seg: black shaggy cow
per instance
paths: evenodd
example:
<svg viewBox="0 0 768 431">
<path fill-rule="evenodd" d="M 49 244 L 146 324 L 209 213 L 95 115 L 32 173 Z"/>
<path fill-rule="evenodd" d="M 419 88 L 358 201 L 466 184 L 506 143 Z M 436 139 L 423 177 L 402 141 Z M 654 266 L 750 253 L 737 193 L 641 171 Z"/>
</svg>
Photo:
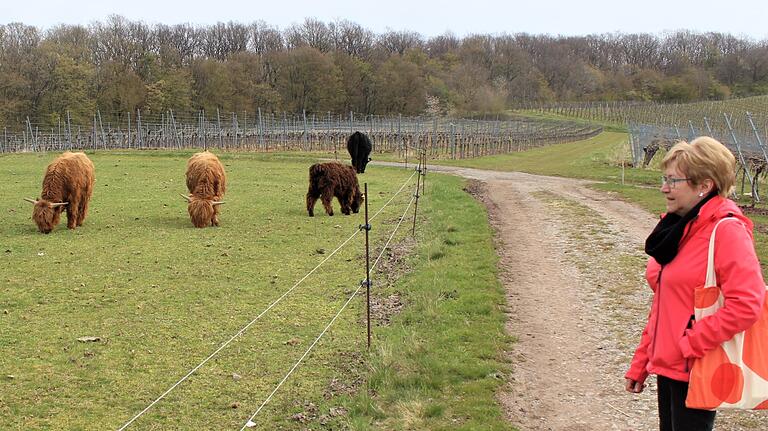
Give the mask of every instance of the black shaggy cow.
<svg viewBox="0 0 768 431">
<path fill-rule="evenodd" d="M 338 199 L 343 214 L 348 215 L 352 212 L 358 213 L 364 197 L 361 193 L 354 167 L 335 162 L 313 164 L 309 169 L 309 187 L 306 196 L 306 203 L 308 215 L 313 218 L 316 201 L 320 198 L 327 214 L 333 216 L 332 200 L 334 196 Z"/>
<path fill-rule="evenodd" d="M 355 168 L 357 173 L 364 173 L 367 163 L 372 160 L 368 157 L 372 149 L 372 145 L 367 135 L 356 130 L 347 140 L 347 148 L 351 158 L 351 163 Z"/>
</svg>

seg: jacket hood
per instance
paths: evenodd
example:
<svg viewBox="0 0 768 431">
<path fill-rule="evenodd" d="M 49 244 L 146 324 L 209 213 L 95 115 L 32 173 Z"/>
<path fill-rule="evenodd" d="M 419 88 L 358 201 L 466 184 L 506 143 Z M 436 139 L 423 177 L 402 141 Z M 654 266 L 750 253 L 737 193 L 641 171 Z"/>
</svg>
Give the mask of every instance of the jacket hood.
<svg viewBox="0 0 768 431">
<path fill-rule="evenodd" d="M 716 196 L 703 205 L 697 218 L 706 222 L 716 222 L 716 221 L 729 216 L 735 217 L 741 221 L 746 227 L 746 228 L 752 238 L 753 224 L 751 220 L 745 216 L 741 210 L 735 202 L 729 199 L 720 196 Z M 702 223 L 704 226 L 710 223 Z"/>
</svg>

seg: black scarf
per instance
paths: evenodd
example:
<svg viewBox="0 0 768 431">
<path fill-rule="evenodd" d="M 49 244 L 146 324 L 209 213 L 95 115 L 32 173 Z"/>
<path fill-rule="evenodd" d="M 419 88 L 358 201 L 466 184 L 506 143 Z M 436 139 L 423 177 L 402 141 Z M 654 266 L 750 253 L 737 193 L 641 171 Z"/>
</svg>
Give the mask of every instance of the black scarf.
<svg viewBox="0 0 768 431">
<path fill-rule="evenodd" d="M 656 260 L 659 264 L 664 265 L 672 261 L 677 254 L 679 245 L 684 233 L 686 225 L 698 215 L 702 206 L 718 193 L 712 192 L 704 198 L 686 214 L 683 217 L 673 213 L 668 213 L 660 221 L 646 240 L 645 245 L 645 252 Z"/>
</svg>

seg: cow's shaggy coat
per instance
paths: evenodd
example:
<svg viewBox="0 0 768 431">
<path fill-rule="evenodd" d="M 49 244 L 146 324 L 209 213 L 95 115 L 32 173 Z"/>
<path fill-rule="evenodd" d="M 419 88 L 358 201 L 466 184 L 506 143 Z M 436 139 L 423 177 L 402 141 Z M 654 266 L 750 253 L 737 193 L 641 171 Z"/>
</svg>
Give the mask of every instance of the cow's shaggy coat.
<svg viewBox="0 0 768 431">
<path fill-rule="evenodd" d="M 316 201 L 320 198 L 327 214 L 333 216 L 332 200 L 334 196 L 338 199 L 343 214 L 348 215 L 352 212 L 357 213 L 363 201 L 363 195 L 361 194 L 355 170 L 352 166 L 345 165 L 335 162 L 313 164 L 309 169 L 309 187 L 306 196 L 306 203 L 308 215 L 313 218 Z"/>
<path fill-rule="evenodd" d="M 371 142 L 367 135 L 356 130 L 347 140 L 347 148 L 351 158 L 352 167 L 353 165 L 357 173 L 364 173 L 367 164 L 371 159 L 369 158 L 372 148 Z"/>
<path fill-rule="evenodd" d="M 44 176 L 41 195 L 38 200 L 30 199 L 25 199 L 34 204 L 33 218 L 40 232 L 50 233 L 59 222 L 62 210 L 67 210 L 67 228 L 72 229 L 82 225 L 87 213 L 95 181 L 94 166 L 90 159 L 82 152 L 75 153 L 65 152 L 47 166 Z"/>
<path fill-rule="evenodd" d="M 188 160 L 186 174 L 186 184 L 190 195 L 185 197 L 188 202 L 188 212 L 194 226 L 198 228 L 206 227 L 210 225 L 219 226 L 219 209 L 226 190 L 226 174 L 223 166 L 216 155 L 206 151 L 195 154 Z"/>
</svg>

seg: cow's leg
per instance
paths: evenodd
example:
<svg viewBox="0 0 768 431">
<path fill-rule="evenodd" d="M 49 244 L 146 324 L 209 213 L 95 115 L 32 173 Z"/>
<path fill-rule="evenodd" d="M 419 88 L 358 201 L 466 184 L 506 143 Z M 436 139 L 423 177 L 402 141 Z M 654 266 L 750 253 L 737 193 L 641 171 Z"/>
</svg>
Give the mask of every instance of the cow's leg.
<svg viewBox="0 0 768 431">
<path fill-rule="evenodd" d="M 85 218 L 87 214 L 89 204 L 89 200 L 84 198 L 80 200 L 79 207 L 79 211 L 78 218 L 76 224 L 78 226 L 82 226 Z"/>
<path fill-rule="evenodd" d="M 93 189 L 93 185 L 92 181 L 88 183 L 87 182 L 83 195 L 80 200 L 81 203 L 79 220 L 77 226 L 82 226 L 85 218 L 86 218 L 89 207 L 90 200 L 92 196 Z"/>
<path fill-rule="evenodd" d="M 345 215 L 350 215 L 351 211 L 351 207 L 350 203 L 351 201 L 347 195 L 348 194 L 342 194 L 337 196 L 336 196 L 340 204 L 341 210 L 341 212 Z"/>
<path fill-rule="evenodd" d="M 67 225 L 68 229 L 74 229 L 77 225 L 78 218 L 80 213 L 78 208 L 79 202 L 71 202 L 66 206 L 67 216 Z"/>
<path fill-rule="evenodd" d="M 219 219 L 218 217 L 220 209 L 219 210 L 219 205 L 214 205 L 213 208 L 213 214 L 211 224 L 212 222 L 212 226 L 218 227 L 219 225 Z"/>
<path fill-rule="evenodd" d="M 328 216 L 333 216 L 334 214 L 332 206 L 332 200 L 334 196 L 332 192 L 329 190 L 324 190 L 321 197 L 322 203 L 324 207 L 326 212 Z"/>
<path fill-rule="evenodd" d="M 314 216 L 314 209 L 316 202 L 319 197 L 319 196 L 313 193 L 311 189 L 310 190 L 306 195 L 306 205 L 307 211 L 309 216 L 312 217 Z"/>
</svg>

